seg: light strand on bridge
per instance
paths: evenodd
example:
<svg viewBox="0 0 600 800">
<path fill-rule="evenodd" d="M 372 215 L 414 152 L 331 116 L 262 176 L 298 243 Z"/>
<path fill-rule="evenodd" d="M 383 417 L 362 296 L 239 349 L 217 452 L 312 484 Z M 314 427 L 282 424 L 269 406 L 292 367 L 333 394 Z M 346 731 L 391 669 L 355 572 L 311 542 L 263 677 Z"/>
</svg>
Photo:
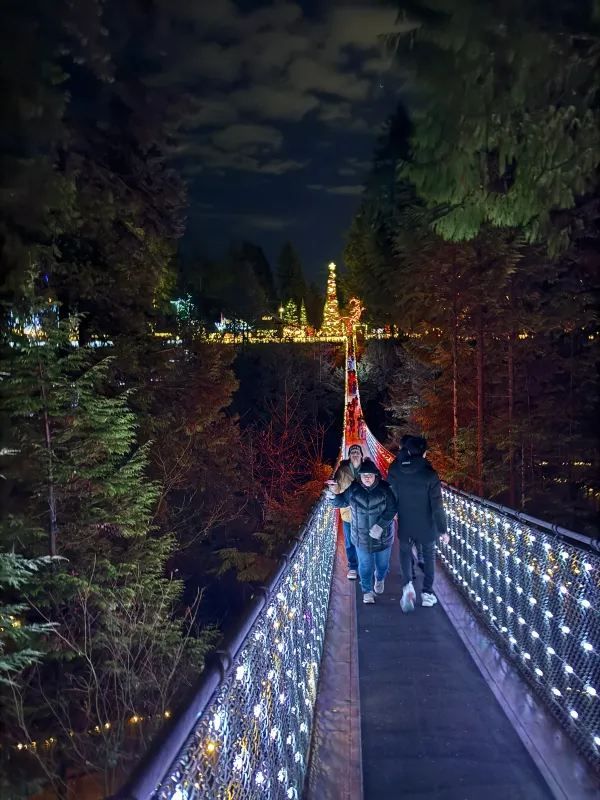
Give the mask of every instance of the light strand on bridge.
<svg viewBox="0 0 600 800">
<path fill-rule="evenodd" d="M 155 795 L 156 800 L 212 800 L 216 797 L 233 797 L 246 800 L 272 799 L 299 800 L 302 793 L 326 622 L 336 534 L 333 511 L 328 503 L 321 500 L 312 518 L 306 535 L 267 607 L 262 611 L 227 676 Z"/>
<path fill-rule="evenodd" d="M 449 545 L 440 547 L 441 556 L 453 579 L 500 641 L 555 715 L 568 730 L 578 746 L 593 762 L 600 763 L 600 702 L 599 693 L 600 605 L 598 556 L 584 551 L 446 488 L 444 497 L 451 534 Z"/>
</svg>

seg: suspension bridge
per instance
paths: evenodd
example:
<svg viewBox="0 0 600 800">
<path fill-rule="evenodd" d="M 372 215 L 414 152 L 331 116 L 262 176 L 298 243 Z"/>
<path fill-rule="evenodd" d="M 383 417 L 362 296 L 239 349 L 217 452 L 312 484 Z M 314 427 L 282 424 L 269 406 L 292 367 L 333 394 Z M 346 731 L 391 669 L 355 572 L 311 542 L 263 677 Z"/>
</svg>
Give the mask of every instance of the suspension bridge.
<svg viewBox="0 0 600 800">
<path fill-rule="evenodd" d="M 440 604 L 402 615 L 398 554 L 395 549 L 385 591 L 374 607 L 357 603 L 358 585 L 347 580 L 343 539 L 337 513 L 324 498 L 320 499 L 267 585 L 259 589 L 235 633 L 210 657 L 194 691 L 179 708 L 115 800 L 414 800 L 541 800 L 547 798 L 572 800 L 600 798 L 600 556 L 592 540 L 453 488 L 443 487 L 451 541 L 439 545 L 435 588 Z M 356 369 L 355 341 L 349 337 L 346 343 L 346 416 L 341 455 L 357 441 L 385 474 L 393 457 L 371 433 L 362 415 Z"/>
</svg>

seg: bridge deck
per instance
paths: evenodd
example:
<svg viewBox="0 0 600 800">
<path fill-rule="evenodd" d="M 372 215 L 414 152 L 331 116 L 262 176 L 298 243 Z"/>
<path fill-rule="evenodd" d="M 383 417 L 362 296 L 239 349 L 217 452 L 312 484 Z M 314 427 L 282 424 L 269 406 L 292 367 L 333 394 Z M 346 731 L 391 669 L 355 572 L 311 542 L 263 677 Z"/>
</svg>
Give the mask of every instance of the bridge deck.
<svg viewBox="0 0 600 800">
<path fill-rule="evenodd" d="M 361 591 L 357 586 L 357 614 L 362 750 L 365 800 L 507 800 L 546 800 L 552 796 L 526 749 L 483 678 L 440 604 L 432 608 L 417 607 L 412 614 L 403 614 L 399 606 L 401 591 L 396 545 L 385 591 L 374 606 L 363 605 Z"/>
</svg>

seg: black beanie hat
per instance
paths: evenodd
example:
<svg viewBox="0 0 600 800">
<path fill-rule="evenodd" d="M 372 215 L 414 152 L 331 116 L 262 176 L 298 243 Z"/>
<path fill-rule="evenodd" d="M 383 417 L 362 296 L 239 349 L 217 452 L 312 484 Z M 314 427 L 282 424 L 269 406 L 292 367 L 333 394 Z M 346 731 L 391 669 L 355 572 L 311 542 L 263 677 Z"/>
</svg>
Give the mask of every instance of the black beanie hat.
<svg viewBox="0 0 600 800">
<path fill-rule="evenodd" d="M 363 460 L 363 461 L 359 470 L 359 474 L 371 474 L 378 475 L 380 474 L 378 469 L 371 459 L 367 459 Z"/>
<path fill-rule="evenodd" d="M 352 444 L 348 449 L 348 455 L 349 457 L 351 453 L 356 450 L 360 452 L 361 458 L 363 455 L 363 451 L 361 445 L 357 444 Z"/>
<path fill-rule="evenodd" d="M 424 437 L 416 436 L 405 436 L 402 445 L 403 449 L 409 453 L 411 457 L 419 456 L 423 456 L 423 455 L 427 449 L 427 441 Z"/>
</svg>

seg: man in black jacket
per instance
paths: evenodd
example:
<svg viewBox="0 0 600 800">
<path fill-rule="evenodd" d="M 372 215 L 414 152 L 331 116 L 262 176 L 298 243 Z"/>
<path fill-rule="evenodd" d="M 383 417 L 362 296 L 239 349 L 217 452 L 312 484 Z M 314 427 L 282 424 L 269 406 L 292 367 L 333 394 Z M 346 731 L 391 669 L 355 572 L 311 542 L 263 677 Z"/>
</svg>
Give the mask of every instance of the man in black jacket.
<svg viewBox="0 0 600 800">
<path fill-rule="evenodd" d="M 393 530 L 390 524 L 396 513 L 396 505 L 394 496 L 387 482 L 382 480 L 376 465 L 369 459 L 364 459 L 359 470 L 359 479 L 354 482 L 342 493 L 334 494 L 330 489 L 327 493 L 333 505 L 339 508 L 349 507 L 352 515 L 351 537 L 358 556 L 358 568 L 364 603 L 375 603 L 375 594 L 382 594 L 384 590 L 384 581 L 388 571 L 393 537 Z"/>
<path fill-rule="evenodd" d="M 446 516 L 443 505 L 440 478 L 426 458 L 427 441 L 422 437 L 408 436 L 403 438 L 403 446 L 388 471 L 388 480 L 397 502 L 398 518 L 398 532 L 401 569 L 404 583 L 401 604 L 402 610 L 406 612 L 414 610 L 416 594 L 412 581 L 412 543 L 422 546 L 425 574 L 422 592 L 422 605 L 429 608 L 438 602 L 433 592 L 435 552 L 435 542 L 439 536 L 448 541 Z"/>
</svg>

